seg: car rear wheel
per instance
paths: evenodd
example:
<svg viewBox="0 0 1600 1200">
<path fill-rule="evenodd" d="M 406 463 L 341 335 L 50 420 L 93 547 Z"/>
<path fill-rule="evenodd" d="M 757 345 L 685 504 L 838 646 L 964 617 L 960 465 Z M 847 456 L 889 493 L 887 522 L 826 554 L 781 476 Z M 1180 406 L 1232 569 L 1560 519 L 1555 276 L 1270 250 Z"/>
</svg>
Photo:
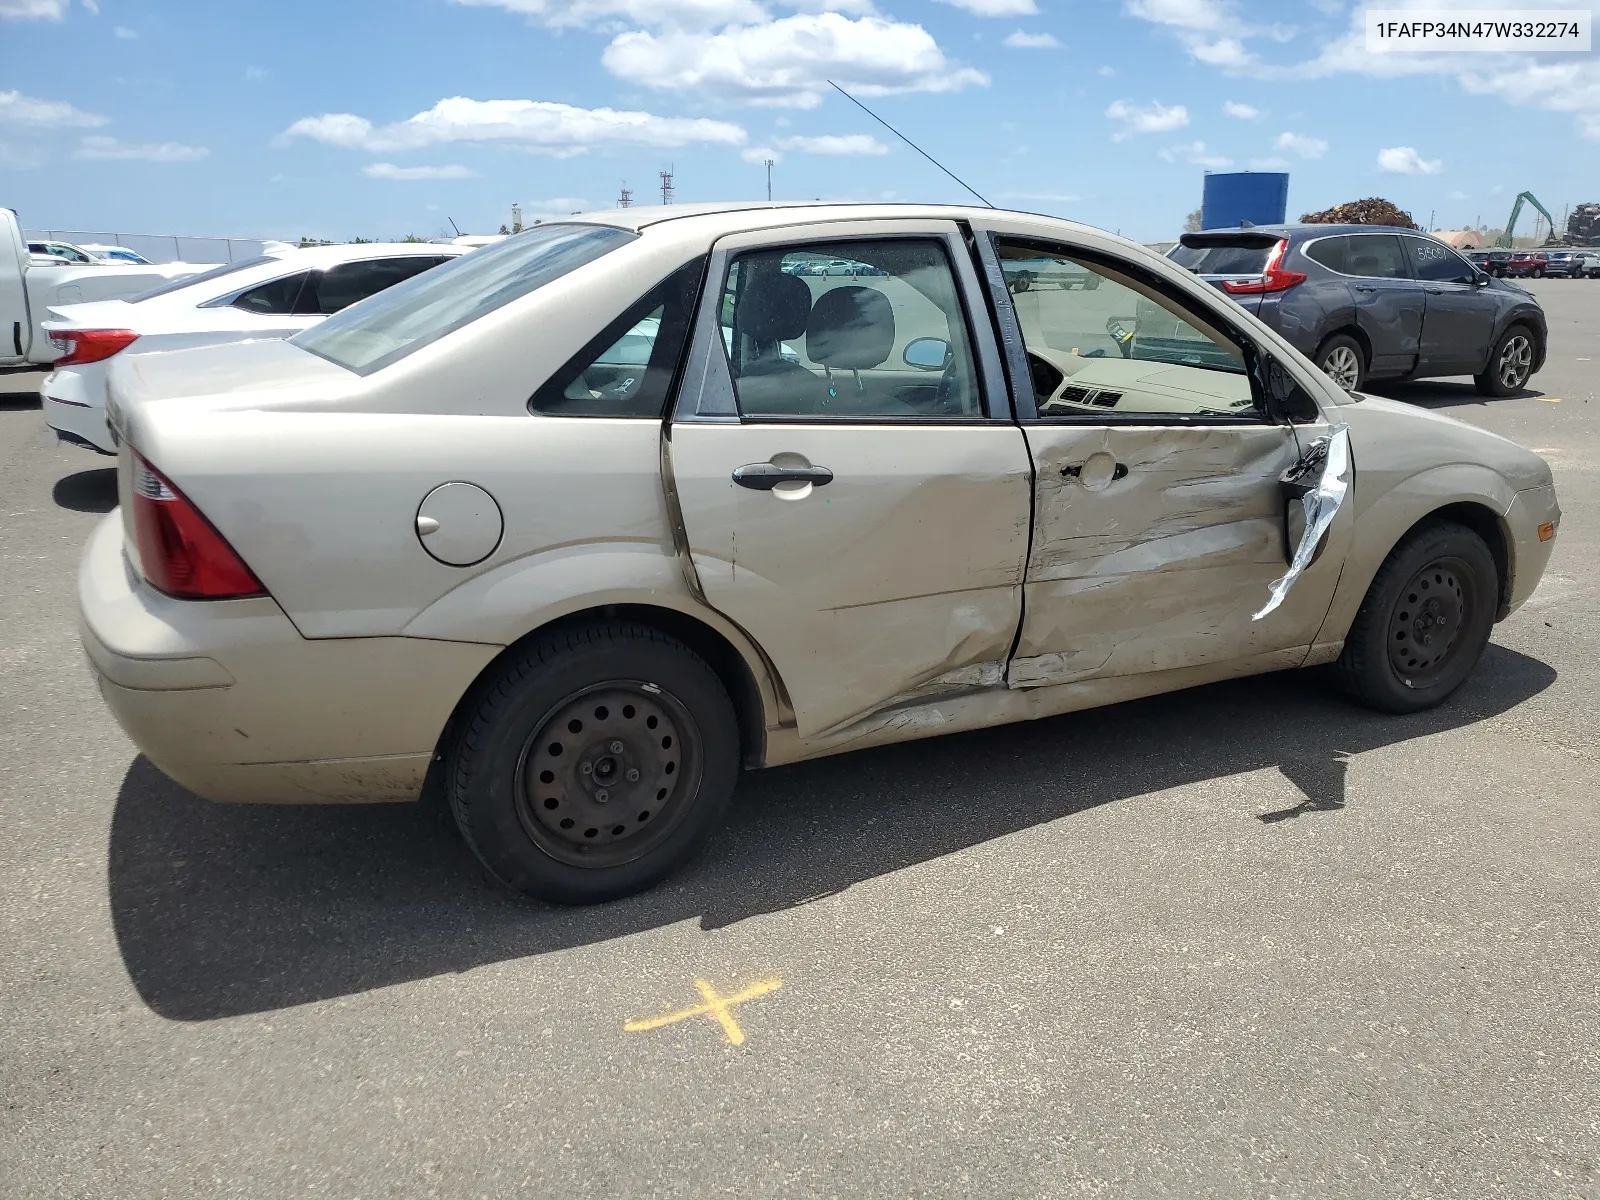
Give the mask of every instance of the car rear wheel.
<svg viewBox="0 0 1600 1200">
<path fill-rule="evenodd" d="M 1479 534 L 1455 522 L 1431 521 L 1413 531 L 1390 553 L 1373 581 L 1353 623 L 1335 668 L 1346 691 L 1365 705 L 1386 712 L 1409 713 L 1435 706 L 1451 694 L 1475 667 L 1490 636 L 1499 595 L 1498 571 L 1491 553 Z"/>
<path fill-rule="evenodd" d="M 1363 351 L 1359 343 L 1348 335 L 1339 334 L 1328 338 L 1317 351 L 1316 361 L 1321 370 L 1347 391 L 1357 391 L 1365 379 L 1366 364 Z"/>
<path fill-rule="evenodd" d="M 448 752 L 447 774 L 452 810 L 463 837 L 492 876 L 510 889 L 557 903 L 588 904 L 619 898 L 650 887 L 692 858 L 710 838 L 732 794 L 739 772 L 738 722 L 725 689 L 712 669 L 688 647 L 646 626 L 610 624 L 576 628 L 538 639 L 504 663 L 477 691 Z"/>
<path fill-rule="evenodd" d="M 1501 337 L 1490 356 L 1488 370 L 1474 377 L 1476 390 L 1482 395 L 1504 397 L 1515 395 L 1525 387 L 1532 372 L 1535 352 L 1532 336 L 1524 325 L 1511 325 Z"/>
</svg>

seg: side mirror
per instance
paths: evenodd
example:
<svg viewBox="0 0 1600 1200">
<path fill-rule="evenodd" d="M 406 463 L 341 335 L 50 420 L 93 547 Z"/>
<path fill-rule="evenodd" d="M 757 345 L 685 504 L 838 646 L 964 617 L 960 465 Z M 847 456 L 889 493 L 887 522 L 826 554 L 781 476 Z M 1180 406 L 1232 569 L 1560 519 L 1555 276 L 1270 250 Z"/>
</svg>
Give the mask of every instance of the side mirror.
<svg viewBox="0 0 1600 1200">
<path fill-rule="evenodd" d="M 1481 287 L 1488 285 L 1492 278 L 1486 271 L 1479 270 L 1475 275 L 1472 281 L 1474 286 Z"/>
<path fill-rule="evenodd" d="M 903 352 L 903 360 L 908 366 L 927 371 L 944 370 L 948 365 L 952 356 L 951 343 L 944 339 L 930 336 L 915 339 L 908 343 Z"/>
<path fill-rule="evenodd" d="M 1322 415 L 1314 399 L 1277 360 L 1270 355 L 1258 350 L 1253 354 L 1252 373 L 1269 419 L 1286 423 L 1315 421 Z"/>
</svg>

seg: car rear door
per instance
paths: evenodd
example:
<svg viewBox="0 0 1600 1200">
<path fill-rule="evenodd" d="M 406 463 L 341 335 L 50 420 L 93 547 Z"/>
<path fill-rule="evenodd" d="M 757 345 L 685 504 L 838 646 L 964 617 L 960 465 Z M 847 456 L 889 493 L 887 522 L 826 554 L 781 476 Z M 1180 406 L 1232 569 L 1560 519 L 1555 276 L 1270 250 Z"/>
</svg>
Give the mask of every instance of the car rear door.
<svg viewBox="0 0 1600 1200">
<path fill-rule="evenodd" d="M 696 584 L 709 604 L 747 631 L 773 661 L 791 700 L 800 737 L 812 737 L 907 699 L 999 684 L 1019 622 L 1030 518 L 1030 464 L 1023 434 L 1011 418 L 993 337 L 970 258 L 954 222 L 904 219 L 804 226 L 725 238 L 716 248 L 670 433 L 667 481 L 678 502 Z M 831 263 L 827 275 L 795 273 L 811 260 Z"/>
<path fill-rule="evenodd" d="M 33 334 L 33 323 L 30 315 L 24 275 L 28 265 L 28 251 L 16 215 L 12 210 L 0 208 L 0 364 L 13 364 L 25 362 Z"/>
<path fill-rule="evenodd" d="M 1374 375 L 1400 375 L 1412 372 L 1418 364 L 1426 300 L 1422 288 L 1412 276 L 1410 266 L 1396 234 L 1354 234 L 1345 236 L 1346 265 L 1360 329 L 1365 333 L 1372 350 L 1368 371 Z"/>
<path fill-rule="evenodd" d="M 1008 674 L 1011 687 L 1037 687 L 1234 662 L 1289 666 L 1302 664 L 1330 605 L 1352 526 L 1348 507 L 1340 513 L 1318 560 L 1300 577 L 1276 612 L 1254 621 L 1286 564 L 1285 498 L 1278 478 L 1329 425 L 1320 419 L 1292 428 L 1268 421 L 1256 406 L 1239 333 L 1221 317 L 1105 251 L 1059 244 L 1047 250 L 1102 277 L 1095 291 L 1033 291 L 1008 297 L 1025 349 L 1034 416 L 1023 416 L 1036 473 L 1034 533 L 1027 574 L 1024 624 Z M 1001 233 L 994 244 L 1000 266 L 1048 247 Z"/>
<path fill-rule="evenodd" d="M 1425 297 L 1424 318 L 1420 341 L 1418 373 L 1433 375 L 1476 374 L 1484 369 L 1493 336 L 1497 310 L 1496 296 L 1477 283 L 1484 276 L 1450 248 L 1432 238 L 1400 236 L 1411 266 Z"/>
</svg>

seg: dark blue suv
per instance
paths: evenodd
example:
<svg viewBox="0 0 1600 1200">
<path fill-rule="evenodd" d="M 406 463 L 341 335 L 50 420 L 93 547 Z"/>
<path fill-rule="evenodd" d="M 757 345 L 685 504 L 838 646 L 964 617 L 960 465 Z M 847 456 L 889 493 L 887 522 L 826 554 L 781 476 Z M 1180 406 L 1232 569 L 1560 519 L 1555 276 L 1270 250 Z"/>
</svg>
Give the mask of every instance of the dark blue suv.
<svg viewBox="0 0 1600 1200">
<path fill-rule="evenodd" d="M 1495 396 L 1515 395 L 1544 363 L 1548 328 L 1537 299 L 1518 285 L 1488 275 L 1441 241 L 1416 231 L 1375 226 L 1287 224 L 1185 233 L 1168 257 L 1220 288 L 1269 325 L 1348 390 L 1359 390 L 1367 381 L 1472 375 L 1479 393 Z"/>
</svg>

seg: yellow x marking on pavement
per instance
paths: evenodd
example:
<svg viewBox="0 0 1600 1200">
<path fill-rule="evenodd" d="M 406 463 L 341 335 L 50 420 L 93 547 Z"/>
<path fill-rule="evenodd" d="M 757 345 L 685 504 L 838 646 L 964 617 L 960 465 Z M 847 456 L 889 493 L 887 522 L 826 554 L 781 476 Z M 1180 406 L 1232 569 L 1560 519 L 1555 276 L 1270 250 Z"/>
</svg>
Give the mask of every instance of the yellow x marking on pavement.
<svg viewBox="0 0 1600 1200">
<path fill-rule="evenodd" d="M 776 977 L 758 981 L 731 995 L 721 996 L 708 981 L 697 979 L 695 983 L 704 1003 L 658 1017 L 640 1020 L 627 1021 L 624 1027 L 627 1032 L 640 1032 L 652 1030 L 697 1016 L 706 1015 L 720 1024 L 728 1044 L 739 1045 L 745 1041 L 745 1035 L 730 1011 L 733 1006 L 782 988 L 782 981 Z"/>
</svg>

